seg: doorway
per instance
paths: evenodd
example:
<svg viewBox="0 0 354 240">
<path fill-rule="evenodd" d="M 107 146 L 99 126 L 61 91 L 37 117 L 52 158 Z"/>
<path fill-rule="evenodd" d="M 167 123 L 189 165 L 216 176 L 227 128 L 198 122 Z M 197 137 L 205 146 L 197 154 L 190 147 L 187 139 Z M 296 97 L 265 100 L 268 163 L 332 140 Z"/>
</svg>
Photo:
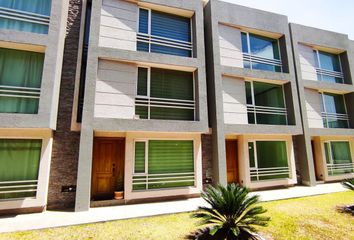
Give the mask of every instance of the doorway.
<svg viewBox="0 0 354 240">
<path fill-rule="evenodd" d="M 92 200 L 109 200 L 114 198 L 114 191 L 124 191 L 124 170 L 125 148 L 125 139 L 119 138 L 95 138 L 94 141 L 93 158 L 92 179 L 92 183 L 91 196 Z"/>
<path fill-rule="evenodd" d="M 237 147 L 237 140 L 226 140 L 226 153 L 227 173 L 227 182 L 230 183 L 238 183 L 239 181 L 238 166 Z"/>
</svg>

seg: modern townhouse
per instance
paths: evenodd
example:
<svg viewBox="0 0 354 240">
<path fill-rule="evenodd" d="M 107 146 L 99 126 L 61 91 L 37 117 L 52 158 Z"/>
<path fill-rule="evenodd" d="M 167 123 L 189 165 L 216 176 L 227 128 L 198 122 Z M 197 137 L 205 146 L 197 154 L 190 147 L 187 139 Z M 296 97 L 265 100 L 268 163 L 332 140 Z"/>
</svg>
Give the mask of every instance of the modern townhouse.
<svg viewBox="0 0 354 240">
<path fill-rule="evenodd" d="M 11 209 L 27 209 L 39 211 L 44 209 L 46 205 L 53 140 L 52 135 L 56 127 L 58 99 L 62 64 L 62 59 L 68 8 L 67 1 L 36 0 L 30 1 L 20 0 L 0 1 L 0 214 Z"/>
<path fill-rule="evenodd" d="M 299 96 L 304 129 L 304 134 L 302 137 L 303 145 L 299 148 L 301 157 L 307 162 L 309 168 L 312 169 L 311 182 L 324 182 L 344 179 L 349 178 L 354 176 L 353 152 L 354 142 L 354 109 L 353 104 L 354 98 L 353 73 L 354 62 L 353 41 L 349 40 L 347 35 L 327 31 L 304 26 L 296 24 L 290 24 L 293 46 L 294 56 L 298 82 Z"/>
<path fill-rule="evenodd" d="M 203 4 L 200 0 L 157 0 L 135 1 L 113 0 L 92 1 L 92 6 L 89 11 L 92 21 L 84 40 L 89 39 L 87 60 L 83 59 L 83 63 L 87 62 L 85 80 L 80 83 L 81 90 L 76 98 L 79 121 L 82 115 L 75 211 L 88 210 L 91 205 L 103 204 L 100 200 L 112 200 L 104 203 L 111 204 L 116 193 L 116 203 L 133 202 L 143 199 L 164 198 L 179 196 L 192 196 L 200 193 L 202 189 L 202 167 L 201 134 L 208 132 L 207 106 L 204 45 Z"/>
<path fill-rule="evenodd" d="M 307 181 L 310 174 L 307 166 L 295 161 L 294 146 L 296 142 L 296 136 L 302 134 L 301 119 L 297 95 L 296 81 L 292 54 L 291 41 L 287 17 L 280 15 L 215 0 L 210 0 L 205 8 L 206 46 L 209 110 L 209 115 L 212 127 L 213 137 L 213 161 L 214 179 L 223 184 L 235 182 L 253 189 L 297 184 L 298 180 Z"/>
</svg>

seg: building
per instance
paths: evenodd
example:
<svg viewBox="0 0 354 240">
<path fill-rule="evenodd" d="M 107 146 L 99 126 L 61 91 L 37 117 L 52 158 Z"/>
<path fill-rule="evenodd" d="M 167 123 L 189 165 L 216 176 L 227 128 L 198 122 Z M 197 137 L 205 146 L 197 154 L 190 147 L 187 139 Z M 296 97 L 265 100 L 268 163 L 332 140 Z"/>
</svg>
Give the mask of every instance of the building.
<svg viewBox="0 0 354 240">
<path fill-rule="evenodd" d="M 302 135 L 301 117 L 299 109 L 298 98 L 290 35 L 287 17 L 280 15 L 253 9 L 224 2 L 211 0 L 205 7 L 206 44 L 208 84 L 209 112 L 213 131 L 214 174 L 222 184 L 234 182 L 255 189 L 259 188 L 292 185 L 297 183 L 297 172 L 300 176 L 302 181 L 306 181 L 309 177 L 308 169 L 299 171 L 295 160 L 294 141 L 298 135 Z"/>
<path fill-rule="evenodd" d="M 113 198 L 114 192 L 124 192 L 123 202 L 141 199 L 196 195 L 200 193 L 202 186 L 201 134 L 208 131 L 206 84 L 204 48 L 203 3 L 198 0 L 169 1 L 155 0 L 141 1 L 104 0 L 92 2 L 86 75 L 82 117 L 75 211 L 88 210 L 91 201 Z"/>
<path fill-rule="evenodd" d="M 26 0 L 9 0 L 0 4 L 0 214 L 12 212 L 36 212 L 51 209 L 75 208 L 75 211 L 85 211 L 92 207 L 198 196 L 206 184 L 224 184 L 234 182 L 253 189 L 273 188 L 300 184 L 311 185 L 353 177 L 354 110 L 350 103 L 353 99 L 354 42 L 345 35 L 289 23 L 286 16 L 249 8 L 216 0 L 205 1 L 191 0 L 77 0 L 64 1 L 35 0 L 28 4 Z"/>
<path fill-rule="evenodd" d="M 290 28 L 292 37 L 295 65 L 297 72 L 299 96 L 303 120 L 304 134 L 300 136 L 302 144 L 301 151 L 302 160 L 307 163 L 308 168 L 311 169 L 311 183 L 318 182 L 325 182 L 344 179 L 353 177 L 353 166 L 354 109 L 351 103 L 354 99 L 353 73 L 354 62 L 353 41 L 349 40 L 347 35 L 327 31 L 299 25 L 291 23 Z"/>
<path fill-rule="evenodd" d="M 64 1 L 37 0 L 29 2 L 13 1 L 1 1 L 0 6 L 0 135 L 0 213 L 10 209 L 26 209 L 32 211 L 42 211 L 47 204 L 49 177 L 53 140 L 53 133 L 56 128 L 63 53 L 68 8 L 68 4 Z"/>
</svg>

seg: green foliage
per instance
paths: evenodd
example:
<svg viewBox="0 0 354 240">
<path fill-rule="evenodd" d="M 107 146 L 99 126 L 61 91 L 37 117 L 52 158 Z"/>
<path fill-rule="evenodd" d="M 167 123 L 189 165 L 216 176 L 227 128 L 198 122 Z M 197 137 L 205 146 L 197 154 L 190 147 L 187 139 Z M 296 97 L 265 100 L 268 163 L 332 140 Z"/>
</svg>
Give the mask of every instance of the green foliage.
<svg viewBox="0 0 354 240">
<path fill-rule="evenodd" d="M 256 205 L 259 201 L 259 196 L 254 195 L 252 196 L 249 195 L 249 190 L 234 184 L 230 184 L 225 187 L 220 185 L 215 188 L 210 186 L 202 195 L 203 199 L 210 204 L 210 207 L 199 207 L 198 212 L 192 215 L 192 217 L 201 219 L 200 225 L 206 225 L 210 228 L 204 231 L 205 235 L 213 236 L 213 238 L 201 237 L 197 239 L 233 239 L 237 240 L 250 239 L 259 239 L 260 237 L 255 234 L 256 230 L 255 226 L 267 226 L 270 217 L 259 216 L 267 211 L 261 206 Z"/>
<path fill-rule="evenodd" d="M 350 179 L 347 179 L 342 182 L 342 185 L 348 189 L 349 189 L 353 191 L 354 191 L 354 178 Z"/>
</svg>

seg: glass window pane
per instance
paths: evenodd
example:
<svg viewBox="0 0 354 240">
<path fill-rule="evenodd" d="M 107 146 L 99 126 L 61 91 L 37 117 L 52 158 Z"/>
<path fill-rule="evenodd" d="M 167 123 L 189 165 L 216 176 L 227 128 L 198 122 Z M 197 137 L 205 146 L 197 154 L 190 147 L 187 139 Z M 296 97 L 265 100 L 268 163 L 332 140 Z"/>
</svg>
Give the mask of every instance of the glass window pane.
<svg viewBox="0 0 354 240">
<path fill-rule="evenodd" d="M 325 93 L 324 95 L 323 93 L 323 98 L 325 109 L 327 113 L 335 113 L 346 114 L 345 106 L 344 101 L 343 95 L 333 94 L 329 93 Z"/>
<path fill-rule="evenodd" d="M 247 34 L 243 32 L 241 34 L 242 48 L 242 52 L 244 53 L 248 53 L 248 47 Z"/>
<path fill-rule="evenodd" d="M 245 82 L 246 96 L 246 100 L 247 104 L 253 104 L 252 99 L 252 93 L 251 82 Z"/>
<path fill-rule="evenodd" d="M 173 120 L 186 120 L 193 121 L 194 119 L 194 110 L 192 109 L 185 109 L 169 108 L 155 107 L 151 107 L 150 110 L 150 119 L 154 119 Z"/>
<path fill-rule="evenodd" d="M 38 180 L 38 175 L 41 152 L 42 141 L 36 139 L 32 140 L 12 139 L 0 139 L 0 182 L 15 181 L 25 181 Z M 29 192 L 7 193 L 0 193 L 0 199 L 2 199 L 32 197 L 36 197 L 36 191 L 27 191 Z M 35 182 L 28 182 L 26 183 L 21 183 L 21 185 L 28 185 L 28 187 L 20 188 L 15 187 L 19 184 L 2 184 L 2 186 L 6 186 L 7 188 L 1 190 L 5 191 L 24 190 L 36 189 L 36 187 L 29 186 L 37 183 Z"/>
<path fill-rule="evenodd" d="M 182 41 L 191 42 L 191 33 L 190 18 L 183 17 L 171 14 L 156 11 L 152 11 L 151 16 L 151 34 L 157 36 L 178 40 Z"/>
<path fill-rule="evenodd" d="M 286 145 L 286 141 L 257 141 L 256 144 L 257 157 L 258 169 L 265 168 L 277 168 L 288 167 L 288 162 Z M 290 174 L 286 173 L 278 173 L 276 174 L 259 176 L 259 180 L 266 180 L 273 179 L 288 178 Z"/>
<path fill-rule="evenodd" d="M 331 156 L 329 144 L 327 141 L 325 144 L 324 142 L 325 151 L 326 163 L 328 164 L 332 163 L 330 162 L 332 161 L 330 156 Z"/>
<path fill-rule="evenodd" d="M 135 145 L 135 160 L 134 173 L 144 173 L 145 171 L 145 151 L 146 145 L 145 147 L 145 142 L 136 142 Z"/>
<path fill-rule="evenodd" d="M 139 119 L 148 119 L 148 107 L 146 106 L 135 106 L 135 115 L 138 115 L 139 117 Z"/>
<path fill-rule="evenodd" d="M 320 51 L 319 52 L 319 56 L 321 68 L 324 69 L 333 71 L 337 71 L 339 72 L 341 71 L 340 67 L 340 63 L 339 60 L 338 55 L 333 54 Z"/>
<path fill-rule="evenodd" d="M 249 142 L 248 145 L 249 156 L 249 160 L 250 168 L 252 168 L 256 167 L 255 162 L 254 148 L 254 144 L 253 142 Z"/>
<path fill-rule="evenodd" d="M 166 46 L 159 45 L 153 44 L 151 44 L 151 52 L 166 54 L 174 55 L 178 56 L 187 57 L 191 57 L 191 51 L 189 50 L 177 48 Z"/>
<path fill-rule="evenodd" d="M 148 69 L 146 68 L 138 68 L 138 80 L 137 91 L 137 95 L 142 96 L 147 96 L 147 89 L 148 73 Z"/>
<path fill-rule="evenodd" d="M 287 124 L 286 120 L 286 116 L 284 115 L 276 114 L 272 114 L 256 113 L 257 124 L 280 125 L 285 125 Z"/>
<path fill-rule="evenodd" d="M 149 140 L 149 159 L 148 168 L 149 174 L 168 174 L 169 179 L 164 179 L 156 180 L 152 183 L 148 185 L 148 189 L 170 188 L 175 187 L 179 187 L 194 186 L 194 175 L 192 178 L 185 173 L 194 173 L 194 160 L 193 141 L 171 140 Z M 175 176 L 176 178 L 172 178 Z"/>
<path fill-rule="evenodd" d="M 9 12 L 6 9 L 10 9 L 48 16 L 49 16 L 51 11 L 51 0 L 30 0 L 32 1 L 24 0 L 0 0 L 0 8 L 4 8 L 5 12 Z M 17 19 L 13 19 L 7 18 L 6 14 L 2 16 L 4 17 L 0 17 L 0 29 L 10 29 L 20 31 L 30 32 L 42 34 L 48 34 L 48 25 L 32 22 L 25 21 L 21 20 L 21 17 Z M 38 20 L 40 21 L 43 19 L 41 18 Z"/>
<path fill-rule="evenodd" d="M 148 25 L 149 19 L 148 21 L 149 15 L 149 11 L 145 9 L 139 9 L 139 33 L 143 33 L 148 34 Z"/>
<path fill-rule="evenodd" d="M 333 159 L 333 162 L 334 164 L 351 163 L 352 161 L 351 155 L 349 142 L 343 141 L 337 141 L 335 142 L 331 142 L 331 147 Z"/>
<path fill-rule="evenodd" d="M 44 57 L 43 53 L 24 51 L 10 49 L 0 48 L 0 83 L 1 93 L 5 95 L 12 95 L 12 97 L 6 96 L 2 96 L 0 99 L 0 112 L 7 113 L 17 113 L 36 114 L 38 111 L 38 107 L 42 76 Z M 19 93 L 12 92 L 15 86 L 19 92 Z M 39 90 L 33 90 L 29 91 L 27 88 L 36 88 Z M 17 87 L 23 87 L 20 89 Z"/>
<path fill-rule="evenodd" d="M 281 85 L 270 84 L 268 83 L 254 82 L 253 86 L 254 86 L 255 105 L 258 106 L 275 107 L 284 108 L 285 106 L 283 94 L 283 89 Z"/>
<path fill-rule="evenodd" d="M 193 77 L 193 72 L 187 72 L 171 70 L 163 69 L 151 68 L 151 88 L 150 97 L 163 98 L 175 99 L 184 100 L 194 100 Z"/>
<path fill-rule="evenodd" d="M 327 128 L 349 128 L 349 126 L 348 121 L 344 120 L 340 120 L 329 118 L 326 119 L 327 124 Z"/>
<path fill-rule="evenodd" d="M 252 69 L 259 70 L 271 71 L 276 72 L 281 72 L 281 67 L 268 64 L 260 63 L 258 63 L 252 62 Z"/>
<path fill-rule="evenodd" d="M 149 52 L 149 44 L 144 42 L 139 42 L 138 40 L 137 45 L 137 51 L 140 51 Z"/>
<path fill-rule="evenodd" d="M 248 112 L 247 116 L 248 114 L 248 123 L 251 124 L 255 124 L 255 114 L 252 110 L 252 112 Z"/>
<path fill-rule="evenodd" d="M 265 37 L 252 34 L 249 34 L 250 40 L 251 54 L 256 56 L 273 59 L 280 59 L 279 56 L 280 56 L 278 47 L 277 40 Z"/>
</svg>

